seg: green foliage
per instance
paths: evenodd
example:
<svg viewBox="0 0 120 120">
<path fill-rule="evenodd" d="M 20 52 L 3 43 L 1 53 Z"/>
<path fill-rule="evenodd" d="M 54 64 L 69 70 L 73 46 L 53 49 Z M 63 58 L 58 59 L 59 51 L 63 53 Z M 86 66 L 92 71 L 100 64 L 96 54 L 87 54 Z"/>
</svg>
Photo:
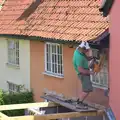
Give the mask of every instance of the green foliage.
<svg viewBox="0 0 120 120">
<path fill-rule="evenodd" d="M 5 105 L 14 104 L 29 103 L 33 103 L 34 102 L 33 97 L 33 93 L 28 91 L 26 92 L 17 93 L 11 94 L 6 93 L 8 92 L 2 92 L 4 91 L 0 90 L 0 105 Z M 9 116 L 17 116 L 24 115 L 24 110 L 10 110 L 8 111 L 3 111 L 3 113 Z"/>
</svg>

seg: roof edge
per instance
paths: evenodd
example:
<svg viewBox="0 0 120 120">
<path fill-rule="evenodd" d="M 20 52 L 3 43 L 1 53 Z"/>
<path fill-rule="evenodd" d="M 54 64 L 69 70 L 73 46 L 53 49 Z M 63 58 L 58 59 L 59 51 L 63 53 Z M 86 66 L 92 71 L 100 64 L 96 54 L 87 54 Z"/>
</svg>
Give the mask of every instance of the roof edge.
<svg viewBox="0 0 120 120">
<path fill-rule="evenodd" d="M 21 35 L 9 34 L 0 34 L 0 37 L 13 38 L 17 39 L 32 40 L 38 40 L 42 42 L 52 42 L 64 44 L 78 44 L 82 41 L 70 40 L 57 39 L 53 38 L 49 38 L 34 36 Z M 106 30 L 100 35 L 96 38 L 91 40 L 88 40 L 89 44 L 98 45 L 101 40 L 102 40 L 109 35 L 109 29 Z"/>
</svg>

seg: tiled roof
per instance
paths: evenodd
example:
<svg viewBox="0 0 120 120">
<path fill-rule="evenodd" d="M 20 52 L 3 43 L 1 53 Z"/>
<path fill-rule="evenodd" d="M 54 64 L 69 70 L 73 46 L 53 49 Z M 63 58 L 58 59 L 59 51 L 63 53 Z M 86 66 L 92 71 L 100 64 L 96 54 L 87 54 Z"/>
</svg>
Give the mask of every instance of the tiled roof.
<svg viewBox="0 0 120 120">
<path fill-rule="evenodd" d="M 109 26 L 106 20 L 108 18 L 103 18 L 99 11 L 99 4 L 98 0 L 36 0 L 36 3 L 32 0 L 7 0 L 4 5 L 0 13 L 0 34 L 10 34 L 19 35 L 38 36 L 48 38 L 62 39 L 65 40 L 87 40 L 94 39 L 98 36 L 102 34 Z"/>
</svg>

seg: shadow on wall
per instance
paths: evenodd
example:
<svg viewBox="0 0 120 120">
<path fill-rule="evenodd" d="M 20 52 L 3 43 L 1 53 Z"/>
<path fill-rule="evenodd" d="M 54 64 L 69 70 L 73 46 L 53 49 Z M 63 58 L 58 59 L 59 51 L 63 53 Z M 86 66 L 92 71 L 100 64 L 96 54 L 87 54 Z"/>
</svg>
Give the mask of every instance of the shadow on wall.
<svg viewBox="0 0 120 120">
<path fill-rule="evenodd" d="M 17 20 L 21 20 L 26 19 L 33 13 L 34 13 L 37 8 L 38 8 L 39 4 L 43 3 L 43 0 L 36 0 L 33 2 L 32 3 L 21 15 Z"/>
</svg>

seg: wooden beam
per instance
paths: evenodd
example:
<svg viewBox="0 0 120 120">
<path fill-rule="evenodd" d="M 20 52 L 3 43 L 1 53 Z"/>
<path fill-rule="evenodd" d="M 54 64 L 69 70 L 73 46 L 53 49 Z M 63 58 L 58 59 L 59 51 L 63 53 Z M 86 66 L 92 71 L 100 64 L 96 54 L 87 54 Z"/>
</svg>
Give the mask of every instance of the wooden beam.
<svg viewBox="0 0 120 120">
<path fill-rule="evenodd" d="M 30 116 L 24 116 L 10 117 L 10 120 L 47 120 L 52 119 L 50 120 L 54 119 L 67 118 L 73 118 L 85 116 L 101 116 L 105 113 L 103 111 L 99 111 L 97 112 L 73 112 L 63 113 L 49 114 L 44 115 Z"/>
<path fill-rule="evenodd" d="M 9 120 L 35 120 L 34 117 L 35 116 L 30 116 L 32 115 L 28 116 L 21 116 L 13 117 L 9 117 Z"/>
<path fill-rule="evenodd" d="M 58 105 L 52 102 L 41 102 L 39 103 L 30 103 L 22 104 L 18 104 L 4 105 L 0 105 L 0 111 L 6 110 L 10 110 L 23 109 L 31 108 L 38 107 L 53 107 Z"/>
<path fill-rule="evenodd" d="M 9 118 L 9 117 L 1 112 L 0 113 L 0 120 L 8 120 Z"/>
</svg>

